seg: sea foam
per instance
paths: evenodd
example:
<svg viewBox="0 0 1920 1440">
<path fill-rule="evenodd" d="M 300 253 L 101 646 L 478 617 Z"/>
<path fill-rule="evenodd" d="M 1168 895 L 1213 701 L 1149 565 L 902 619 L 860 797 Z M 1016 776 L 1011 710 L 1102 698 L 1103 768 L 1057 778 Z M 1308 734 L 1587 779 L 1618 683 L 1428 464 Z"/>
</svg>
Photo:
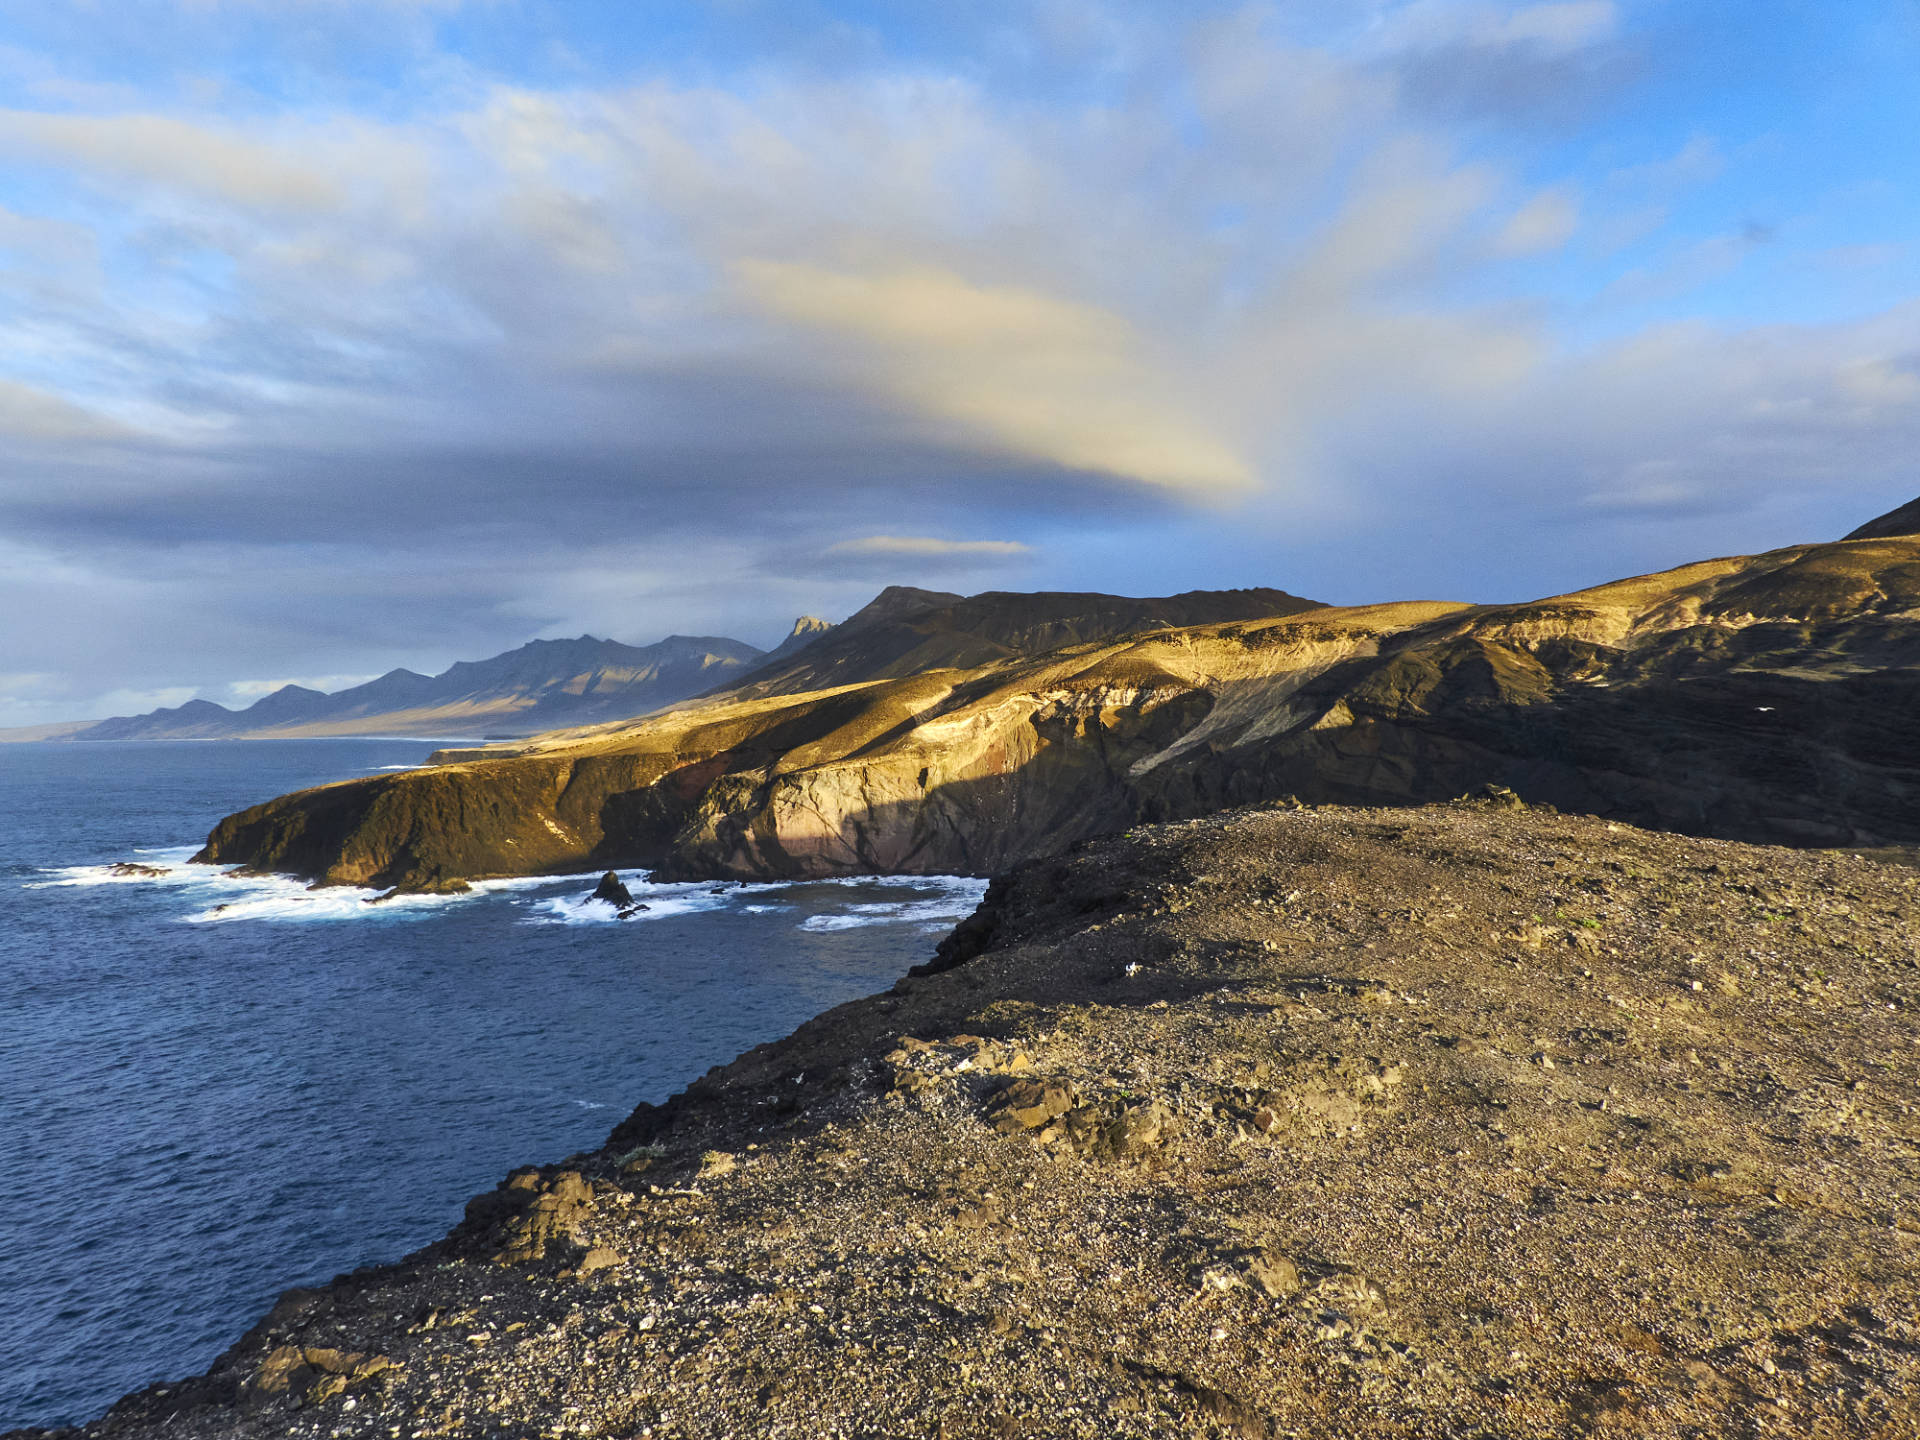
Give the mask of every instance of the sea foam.
<svg viewBox="0 0 1920 1440">
<path fill-rule="evenodd" d="M 240 874 L 212 865 L 190 863 L 194 846 L 136 850 L 136 863 L 157 870 L 157 874 L 129 873 L 111 863 L 42 869 L 42 878 L 23 882 L 28 889 L 145 886 L 180 903 L 180 922 L 203 925 L 243 922 L 288 923 L 422 920 L 489 896 L 499 896 L 520 911 L 520 923 L 538 925 L 603 926 L 738 908 L 753 915 L 798 909 L 790 895 L 797 887 L 860 887 L 911 892 L 911 897 L 893 901 L 853 901 L 807 916 L 796 928 L 820 934 L 885 925 L 911 925 L 936 933 L 969 914 L 984 893 L 986 881 L 951 876 L 855 876 L 791 882 L 651 882 L 644 872 L 631 872 L 628 888 L 640 908 L 623 915 L 613 905 L 589 897 L 599 872 L 485 879 L 456 894 L 398 894 L 385 898 L 375 889 L 350 886 L 315 887 L 289 876 Z"/>
</svg>

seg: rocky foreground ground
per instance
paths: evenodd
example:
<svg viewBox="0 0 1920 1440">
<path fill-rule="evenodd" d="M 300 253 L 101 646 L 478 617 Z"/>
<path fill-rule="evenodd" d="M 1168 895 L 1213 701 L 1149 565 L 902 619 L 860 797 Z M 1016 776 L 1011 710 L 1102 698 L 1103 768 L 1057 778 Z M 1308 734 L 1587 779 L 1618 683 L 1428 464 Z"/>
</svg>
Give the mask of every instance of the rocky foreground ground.
<svg viewBox="0 0 1920 1440">
<path fill-rule="evenodd" d="M 1906 1436 L 1920 1433 L 1920 977 L 1914 870 L 1892 858 L 1746 847 L 1507 807 L 1498 800 L 1417 810 L 1265 809 L 1131 832 L 1013 872 L 922 975 L 825 1015 L 626 1121 L 603 1151 L 508 1178 L 450 1238 L 398 1265 L 288 1296 L 205 1377 L 132 1396 L 86 1433 L 96 1436 L 688 1436 Z"/>
</svg>

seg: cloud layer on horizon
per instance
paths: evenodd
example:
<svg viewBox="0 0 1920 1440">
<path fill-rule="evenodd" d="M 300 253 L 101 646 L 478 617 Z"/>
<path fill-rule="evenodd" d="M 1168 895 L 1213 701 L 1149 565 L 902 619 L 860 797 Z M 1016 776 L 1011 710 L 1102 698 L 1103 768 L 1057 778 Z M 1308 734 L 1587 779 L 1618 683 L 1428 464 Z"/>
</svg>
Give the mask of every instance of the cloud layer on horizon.
<svg viewBox="0 0 1920 1440">
<path fill-rule="evenodd" d="M 1817 69 L 1762 55 L 1737 91 L 1689 88 L 1750 40 L 1754 10 L 1628 0 L 1400 0 L 1188 11 L 1092 0 L 987 7 L 976 22 L 739 3 L 727 30 L 696 6 L 651 63 L 576 58 L 615 47 L 622 6 L 504 56 L 535 22 L 516 5 L 314 0 L 292 12 L 230 0 L 129 0 L 130 31 L 153 58 L 99 49 L 34 6 L 0 54 L 18 99 L 0 118 L 0 601 L 9 617 L 0 724 L 42 722 L 158 694 L 248 695 L 265 677 L 433 669 L 547 633 L 729 633 L 770 645 L 798 612 L 848 613 L 881 582 L 1132 591 L 1267 583 L 1338 602 L 1420 594 L 1519 599 L 1695 556 L 1839 532 L 1907 494 L 1920 423 L 1920 263 L 1882 133 L 1915 39 L 1895 3 L 1807 39 L 1859 62 L 1839 97 Z M 1847 100 L 1858 144 L 1800 120 Z"/>
</svg>

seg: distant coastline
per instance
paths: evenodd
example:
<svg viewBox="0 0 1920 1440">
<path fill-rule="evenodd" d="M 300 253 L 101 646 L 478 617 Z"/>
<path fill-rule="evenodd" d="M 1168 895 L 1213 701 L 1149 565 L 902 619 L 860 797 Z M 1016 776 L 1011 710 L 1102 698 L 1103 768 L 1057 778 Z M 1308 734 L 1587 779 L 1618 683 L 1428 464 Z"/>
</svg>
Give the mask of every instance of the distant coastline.
<svg viewBox="0 0 1920 1440">
<path fill-rule="evenodd" d="M 537 640 L 481 661 L 458 662 L 434 677 L 398 668 L 371 680 L 332 693 L 287 683 L 238 710 L 200 697 L 138 715 L 0 729 L 0 743 L 252 738 L 467 739 L 517 738 L 558 728 L 633 719 L 741 678 L 833 627 L 802 619 L 787 642 L 771 653 L 727 637 L 674 635 L 642 648 L 588 635 L 566 640 Z"/>
<path fill-rule="evenodd" d="M 14 730 L 0 730 L 0 744 L 58 744 L 81 743 L 88 745 L 166 745 L 185 744 L 343 741 L 348 742 L 406 742 L 410 743 L 479 745 L 508 742 L 511 737 L 481 737 L 450 734 L 405 733 L 298 734 L 253 733 L 211 736 L 167 736 L 76 742 L 66 735 L 24 735 L 25 730 L 58 729 L 63 727 L 20 727 Z M 74 722 L 83 726 L 92 722 Z"/>
</svg>

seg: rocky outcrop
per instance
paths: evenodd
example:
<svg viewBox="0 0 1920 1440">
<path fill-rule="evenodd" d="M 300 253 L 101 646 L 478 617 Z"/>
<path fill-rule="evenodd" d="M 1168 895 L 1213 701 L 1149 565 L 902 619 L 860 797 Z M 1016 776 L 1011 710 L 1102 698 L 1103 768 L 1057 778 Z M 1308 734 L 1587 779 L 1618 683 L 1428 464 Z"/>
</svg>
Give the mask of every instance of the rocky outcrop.
<svg viewBox="0 0 1920 1440">
<path fill-rule="evenodd" d="M 156 1385 L 85 1428 L 87 1440 L 573 1436 L 1322 1437 L 1727 1438 L 1920 1434 L 1920 1226 L 1912 1180 L 1920 1053 L 1910 1040 L 1920 993 L 1914 869 L 1844 855 L 1704 841 L 1529 808 L 1508 798 L 1410 810 L 1260 809 L 1114 836 L 1003 875 L 949 968 L 831 1011 L 630 1115 L 598 1150 L 514 1174 L 472 1203 L 456 1232 L 406 1261 L 289 1296 L 198 1379 Z"/>
<path fill-rule="evenodd" d="M 616 872 L 609 870 L 603 875 L 589 898 L 593 900 L 604 902 L 617 908 L 631 907 L 635 903 L 631 894 Z"/>
<path fill-rule="evenodd" d="M 616 872 L 609 870 L 602 876 L 595 889 L 588 898 L 612 907 L 620 919 L 626 920 L 650 909 L 649 905 L 635 901 L 630 891 Z"/>
<path fill-rule="evenodd" d="M 636 865 L 676 876 L 796 877 L 872 871 L 985 874 L 1139 821 L 1178 818 L 1288 796 L 1311 802 L 1419 804 L 1501 784 L 1526 801 L 1700 835 L 1789 843 L 1868 846 L 1920 839 L 1920 538 L 1811 546 L 1709 562 L 1529 604 L 1493 607 L 1417 603 L 1308 612 L 1188 627 L 791 696 L 727 697 L 611 732 L 556 737 L 498 759 L 473 754 L 432 769 L 353 781 L 276 800 L 222 821 L 199 858 L 348 883 L 421 887 L 466 877 Z"/>
<path fill-rule="evenodd" d="M 755 668 L 755 673 L 786 661 L 790 656 L 814 643 L 836 628 L 834 623 L 813 615 L 804 615 L 797 618 L 789 634 L 779 645 L 762 657 Z M 743 676 L 729 684 L 740 683 L 750 678 Z"/>
</svg>

